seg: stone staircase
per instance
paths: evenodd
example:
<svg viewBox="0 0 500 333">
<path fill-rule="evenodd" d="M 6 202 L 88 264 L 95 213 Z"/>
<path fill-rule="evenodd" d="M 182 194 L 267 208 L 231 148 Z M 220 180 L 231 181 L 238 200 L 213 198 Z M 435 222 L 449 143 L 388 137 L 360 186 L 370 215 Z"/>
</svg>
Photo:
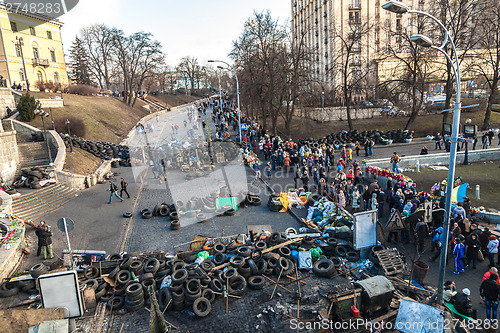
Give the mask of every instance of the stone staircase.
<svg viewBox="0 0 500 333">
<path fill-rule="evenodd" d="M 155 108 L 157 112 L 165 109 L 167 108 L 162 104 L 160 103 L 155 99 L 149 96 L 143 99 L 143 101 L 147 103 L 151 106 Z"/>
<path fill-rule="evenodd" d="M 20 175 L 22 169 L 28 169 L 34 167 L 44 167 L 49 165 L 49 160 L 48 156 L 47 145 L 45 141 L 32 141 L 28 136 L 18 133 L 16 134 L 19 156 L 19 165 L 17 169 L 16 178 Z M 52 148 L 51 150 L 52 158 L 53 160 L 58 152 Z"/>
<path fill-rule="evenodd" d="M 23 219 L 27 219 L 36 220 L 48 215 L 79 195 L 78 194 L 78 190 L 73 189 L 60 184 L 53 184 L 38 190 L 32 190 L 27 194 L 13 200 L 12 209 L 13 214 Z"/>
</svg>

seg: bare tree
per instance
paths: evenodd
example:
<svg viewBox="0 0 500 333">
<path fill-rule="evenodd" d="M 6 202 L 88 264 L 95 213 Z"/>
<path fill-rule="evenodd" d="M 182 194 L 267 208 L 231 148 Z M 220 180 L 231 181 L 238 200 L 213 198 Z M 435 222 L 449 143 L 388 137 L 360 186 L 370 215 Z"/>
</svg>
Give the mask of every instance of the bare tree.
<svg viewBox="0 0 500 333">
<path fill-rule="evenodd" d="M 497 0 L 490 0 L 486 5 L 486 9 L 479 20 L 481 34 L 478 34 L 476 38 L 479 40 L 479 47 L 480 51 L 475 54 L 478 56 L 473 56 L 472 61 L 472 70 L 485 80 L 490 91 L 482 128 L 484 131 L 490 127 L 490 122 L 492 106 L 498 99 L 499 92 L 498 87 L 500 80 L 500 2 Z"/>
<path fill-rule="evenodd" d="M 194 91 L 197 80 L 200 74 L 201 68 L 197 58 L 188 56 L 183 58 L 182 58 L 178 66 L 178 70 L 182 72 L 183 75 L 187 82 L 189 81 L 191 87 L 191 91 Z"/>
<path fill-rule="evenodd" d="M 151 39 L 152 34 L 141 32 L 135 33 L 130 36 L 125 36 L 122 30 L 113 29 L 113 36 L 114 54 L 122 73 L 125 91 L 130 92 L 124 98 L 124 102 L 132 106 L 135 104 L 137 97 L 136 91 L 141 89 L 145 79 L 164 64 L 164 55 L 161 50 L 161 44 L 157 41 Z"/>
<path fill-rule="evenodd" d="M 112 29 L 103 24 L 97 24 L 99 25 L 94 25 L 81 29 L 80 33 L 82 44 L 88 56 L 88 67 L 96 78 L 101 89 L 109 89 L 110 85 L 110 71 L 112 59 L 113 38 Z"/>
<path fill-rule="evenodd" d="M 342 95 L 345 103 L 349 129 L 354 129 L 351 112 L 353 101 L 353 93 L 361 93 L 365 87 L 373 68 L 363 56 L 361 51 L 369 47 L 368 39 L 370 31 L 372 27 L 371 23 L 357 21 L 350 25 L 348 32 L 343 31 L 340 27 L 334 27 L 335 31 L 333 36 L 335 44 L 338 45 L 334 60 L 335 66 L 329 69 L 329 73 L 333 76 L 340 79 L 335 81 L 339 82 L 336 88 Z"/>
<path fill-rule="evenodd" d="M 411 126 L 417 117 L 423 103 L 426 84 L 430 77 L 431 65 L 430 53 L 426 50 L 419 47 L 414 43 L 410 41 L 408 33 L 399 26 L 395 30 L 389 27 L 385 29 L 395 43 L 387 45 L 385 54 L 379 60 L 394 64 L 390 76 L 392 78 L 380 84 L 394 95 L 398 96 L 403 95 L 408 97 L 411 110 L 410 116 L 404 129 L 409 130 Z M 417 33 L 423 33 L 425 27 L 426 20 L 419 18 L 411 21 L 415 26 Z M 410 31 L 413 26 L 409 26 Z"/>
<path fill-rule="evenodd" d="M 272 18 L 270 12 L 266 11 L 261 13 L 254 12 L 253 16 L 246 21 L 244 29 L 238 40 L 233 42 L 233 48 L 230 55 L 238 64 L 240 72 L 247 72 L 239 76 L 244 80 L 249 80 L 244 83 L 252 86 L 252 90 L 248 91 L 252 97 L 257 100 L 250 102 L 260 108 L 264 129 L 267 125 L 267 118 L 269 117 L 271 121 L 271 129 L 275 135 L 277 132 L 277 123 L 281 107 L 280 103 L 279 92 L 282 88 L 283 83 L 279 74 L 281 65 L 283 67 L 283 51 L 286 47 L 286 43 L 287 32 L 278 22 Z"/>
<path fill-rule="evenodd" d="M 470 50 L 477 47 L 478 39 L 476 34 L 479 20 L 477 20 L 483 13 L 483 4 L 477 1 L 463 0 L 440 0 L 435 2 L 430 11 L 441 20 L 451 34 L 450 38 L 452 39 L 456 47 L 460 51 L 458 55 L 460 65 L 467 56 Z M 446 77 L 445 92 L 446 96 L 445 109 L 450 108 L 454 82 L 454 74 L 450 63 L 446 61 Z M 452 51 L 448 44 L 443 49 L 453 58 Z M 448 122 L 449 112 L 443 112 L 443 122 Z M 435 34 L 432 33 L 430 37 L 435 37 Z M 444 32 L 440 34 L 442 40 Z"/>
</svg>

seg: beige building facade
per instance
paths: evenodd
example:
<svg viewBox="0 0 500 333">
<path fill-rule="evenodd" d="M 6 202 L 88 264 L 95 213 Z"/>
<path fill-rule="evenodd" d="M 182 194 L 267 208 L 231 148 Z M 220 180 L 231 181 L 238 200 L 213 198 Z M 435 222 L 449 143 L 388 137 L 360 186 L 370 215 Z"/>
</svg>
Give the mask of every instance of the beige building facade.
<svg viewBox="0 0 500 333">
<path fill-rule="evenodd" d="M 50 81 L 64 85 L 68 83 L 68 79 L 61 35 L 62 22 L 55 20 L 48 20 L 35 14 L 20 12 L 14 13 L 8 12 L 5 6 L 0 4 L 0 75 L 7 81 L 7 85 L 11 86 L 15 83 L 25 87 L 29 82 L 31 90 L 36 90 L 35 85 L 37 81 Z"/>
</svg>

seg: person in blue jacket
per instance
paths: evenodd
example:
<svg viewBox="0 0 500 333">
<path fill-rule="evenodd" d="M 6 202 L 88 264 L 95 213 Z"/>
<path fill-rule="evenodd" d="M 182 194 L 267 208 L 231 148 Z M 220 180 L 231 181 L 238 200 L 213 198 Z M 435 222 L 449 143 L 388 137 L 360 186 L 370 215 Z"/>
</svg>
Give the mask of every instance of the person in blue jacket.
<svg viewBox="0 0 500 333">
<path fill-rule="evenodd" d="M 433 233 L 432 234 L 432 242 L 431 251 L 434 251 L 435 248 L 437 251 L 433 256 L 429 258 L 431 261 L 435 261 L 440 255 L 441 254 L 442 240 L 442 235 L 443 229 L 444 228 L 440 227 L 436 229 L 435 229 Z"/>
<path fill-rule="evenodd" d="M 456 270 L 451 273 L 457 274 L 461 274 L 459 273 L 464 272 L 464 267 L 462 261 L 465 255 L 465 246 L 463 242 L 464 239 L 462 235 L 460 235 L 455 239 L 456 243 L 454 247 L 453 253 L 455 261 L 455 269 Z"/>
</svg>

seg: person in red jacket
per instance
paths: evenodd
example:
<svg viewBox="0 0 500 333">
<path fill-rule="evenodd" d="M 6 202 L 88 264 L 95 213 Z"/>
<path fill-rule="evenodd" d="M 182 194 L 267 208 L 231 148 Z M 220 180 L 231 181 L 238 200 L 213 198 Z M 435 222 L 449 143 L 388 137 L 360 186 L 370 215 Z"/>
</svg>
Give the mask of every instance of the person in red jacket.
<svg viewBox="0 0 500 333">
<path fill-rule="evenodd" d="M 489 278 L 491 274 L 496 274 L 498 277 L 498 269 L 496 267 L 492 267 L 489 271 L 484 274 L 481 282 L 483 282 Z M 496 281 L 499 285 L 500 283 L 500 276 Z"/>
</svg>

